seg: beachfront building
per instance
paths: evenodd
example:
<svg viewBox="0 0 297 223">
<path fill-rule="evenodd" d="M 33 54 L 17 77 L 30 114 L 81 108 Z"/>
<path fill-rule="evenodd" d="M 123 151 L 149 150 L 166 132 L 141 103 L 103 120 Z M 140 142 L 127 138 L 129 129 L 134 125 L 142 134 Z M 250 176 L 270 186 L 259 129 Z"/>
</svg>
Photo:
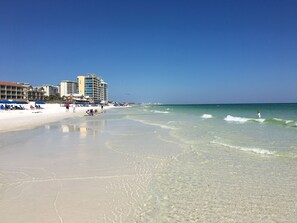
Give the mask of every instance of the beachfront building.
<svg viewBox="0 0 297 223">
<path fill-rule="evenodd" d="M 67 94 L 69 95 L 65 95 L 65 97 L 68 101 L 73 102 L 75 102 L 77 104 L 87 104 L 89 103 L 88 99 L 87 99 L 81 94 Z"/>
<path fill-rule="evenodd" d="M 108 100 L 108 85 L 101 78 L 94 74 L 89 74 L 85 76 L 81 75 L 77 76 L 78 82 L 79 94 L 85 95 L 84 96 L 84 97 L 89 99 L 90 102 L 97 103 L 106 103 Z"/>
<path fill-rule="evenodd" d="M 45 97 L 45 92 L 43 87 L 34 87 L 31 85 L 27 83 L 21 83 L 24 87 L 25 85 L 25 89 L 24 89 L 27 100 L 28 101 L 44 101 Z"/>
<path fill-rule="evenodd" d="M 47 84 L 42 86 L 44 90 L 45 93 L 43 94 L 46 96 L 55 95 L 59 93 L 59 91 L 58 86 L 55 86 Z"/>
<path fill-rule="evenodd" d="M 30 86 L 30 87 L 26 89 L 28 89 L 27 93 L 28 91 L 28 100 L 31 101 L 44 101 L 45 97 L 45 92 L 43 88 L 41 87 L 36 87 Z"/>
<path fill-rule="evenodd" d="M 78 93 L 78 83 L 74 81 L 67 80 L 63 80 L 62 82 L 61 80 L 60 87 L 60 96 L 62 97 L 67 95 L 76 94 Z"/>
<path fill-rule="evenodd" d="M 102 102 L 107 103 L 108 101 L 108 84 L 102 80 L 100 87 L 100 97 Z"/>
<path fill-rule="evenodd" d="M 0 100 L 12 100 L 23 101 L 27 101 L 28 99 L 27 92 L 26 94 L 27 87 L 21 84 L 20 84 L 13 82 L 8 82 L 0 81 Z"/>
</svg>

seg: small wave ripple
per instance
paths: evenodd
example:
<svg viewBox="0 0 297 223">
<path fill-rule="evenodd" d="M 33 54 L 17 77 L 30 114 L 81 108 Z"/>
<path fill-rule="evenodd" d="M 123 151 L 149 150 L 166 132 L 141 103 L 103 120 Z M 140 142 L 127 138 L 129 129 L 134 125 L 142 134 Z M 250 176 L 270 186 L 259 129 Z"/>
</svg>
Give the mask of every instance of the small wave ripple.
<svg viewBox="0 0 297 223">
<path fill-rule="evenodd" d="M 171 113 L 167 111 L 166 111 L 152 110 L 152 113 L 165 114 Z"/>
<path fill-rule="evenodd" d="M 230 148 L 240 150 L 246 152 L 252 152 L 257 154 L 266 155 L 273 155 L 277 153 L 275 151 L 271 151 L 267 149 L 252 147 L 245 147 L 233 145 L 228 144 L 220 142 L 213 140 L 215 141 L 211 141 L 211 143 L 219 145 Z"/>
<path fill-rule="evenodd" d="M 161 128 L 166 129 L 174 130 L 178 129 L 178 128 L 168 125 L 159 123 L 151 122 L 151 121 L 136 119 L 132 119 L 146 125 L 156 126 Z M 170 122 L 166 123 L 169 124 L 170 124 Z"/>
</svg>

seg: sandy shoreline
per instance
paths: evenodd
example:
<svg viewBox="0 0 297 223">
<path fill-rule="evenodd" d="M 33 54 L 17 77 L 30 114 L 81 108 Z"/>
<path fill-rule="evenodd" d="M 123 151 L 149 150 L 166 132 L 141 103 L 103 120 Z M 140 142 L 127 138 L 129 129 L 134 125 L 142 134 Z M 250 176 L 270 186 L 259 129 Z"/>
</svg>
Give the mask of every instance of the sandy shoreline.
<svg viewBox="0 0 297 223">
<path fill-rule="evenodd" d="M 2 223 L 33 223 L 41 222 L 48 223 L 69 222 L 73 223 L 90 222 L 135 222 L 134 218 L 140 215 L 145 206 L 153 174 L 165 161 L 180 149 L 173 143 L 162 140 L 154 135 L 154 127 L 144 125 L 138 122 L 113 117 L 114 111 L 107 112 L 94 117 L 82 117 L 78 119 L 70 119 L 78 115 L 82 115 L 87 108 L 78 108 L 76 113 L 57 108 L 48 109 L 41 113 L 32 113 L 32 111 L 13 111 L 3 112 L 1 117 L 10 128 L 1 128 L 5 130 L 14 129 L 36 125 L 64 118 L 70 118 L 60 123 L 51 124 L 43 128 L 35 128 L 17 132 L 8 132 L 0 135 L 0 218 Z M 159 151 L 158 148 L 171 148 L 167 151 Z M 148 140 L 153 143 L 142 143 Z"/>
<path fill-rule="evenodd" d="M 69 118 L 77 117 L 85 115 L 88 109 L 93 109 L 93 110 L 97 109 L 99 113 L 102 112 L 101 107 L 76 107 L 74 113 L 71 106 L 68 113 L 65 107 L 62 107 L 58 104 L 46 104 L 40 106 L 44 109 L 30 110 L 31 109 L 22 110 L 0 110 L 0 121 L 1 123 L 0 128 L 0 132 L 4 132 L 15 131 L 33 128 L 39 126 L 64 119 Z M 112 106 L 105 106 L 104 110 L 112 108 Z"/>
</svg>

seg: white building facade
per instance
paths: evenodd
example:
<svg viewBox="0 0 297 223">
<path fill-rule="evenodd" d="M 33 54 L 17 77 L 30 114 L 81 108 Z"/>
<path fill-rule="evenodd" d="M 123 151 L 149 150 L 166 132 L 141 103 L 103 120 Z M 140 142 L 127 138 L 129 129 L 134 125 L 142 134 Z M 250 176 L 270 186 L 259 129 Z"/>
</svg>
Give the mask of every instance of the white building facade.
<svg viewBox="0 0 297 223">
<path fill-rule="evenodd" d="M 74 81 L 66 80 L 62 81 L 61 80 L 60 87 L 60 95 L 61 97 L 71 94 L 77 94 L 78 92 L 78 83 Z"/>
<path fill-rule="evenodd" d="M 45 97 L 46 96 L 54 95 L 59 93 L 59 89 L 58 86 L 48 85 L 44 85 L 42 86 L 43 88 L 45 93 Z"/>
</svg>

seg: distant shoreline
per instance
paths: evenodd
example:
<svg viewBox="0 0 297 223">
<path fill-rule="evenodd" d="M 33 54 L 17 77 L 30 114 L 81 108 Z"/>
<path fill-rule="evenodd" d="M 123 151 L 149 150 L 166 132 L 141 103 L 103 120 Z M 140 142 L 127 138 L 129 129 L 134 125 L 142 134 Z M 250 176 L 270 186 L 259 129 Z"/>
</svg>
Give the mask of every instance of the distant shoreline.
<svg viewBox="0 0 297 223">
<path fill-rule="evenodd" d="M 75 107 L 75 112 L 73 112 L 73 108 L 71 106 L 68 112 L 67 112 L 65 107 L 61 107 L 60 104 L 46 104 L 40 106 L 44 109 L 36 109 L 32 110 L 28 109 L 24 110 L 1 110 L 0 113 L 0 123 L 1 121 L 0 130 L 1 133 L 6 132 L 16 131 L 34 128 L 49 123 L 54 122 L 68 118 L 78 117 L 84 115 L 88 109 L 93 109 L 93 110 L 97 109 L 100 114 L 101 110 L 101 107 Z M 112 108 L 114 106 L 104 106 L 104 110 Z"/>
</svg>

